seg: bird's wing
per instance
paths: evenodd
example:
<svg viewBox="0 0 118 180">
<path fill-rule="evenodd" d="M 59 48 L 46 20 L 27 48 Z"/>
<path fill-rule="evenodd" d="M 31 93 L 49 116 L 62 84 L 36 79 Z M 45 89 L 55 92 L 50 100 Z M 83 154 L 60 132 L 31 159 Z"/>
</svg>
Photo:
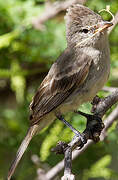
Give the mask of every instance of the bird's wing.
<svg viewBox="0 0 118 180">
<path fill-rule="evenodd" d="M 67 50 L 64 51 L 64 52 L 52 66 L 48 74 L 41 84 L 30 105 L 31 115 L 31 125 L 36 124 L 39 122 L 40 118 L 51 111 L 57 107 L 66 100 L 69 95 L 77 88 L 79 89 L 79 87 L 85 80 L 88 74 L 91 63 L 91 58 L 84 55 L 81 56 L 81 60 L 74 60 L 74 53 Z"/>
</svg>

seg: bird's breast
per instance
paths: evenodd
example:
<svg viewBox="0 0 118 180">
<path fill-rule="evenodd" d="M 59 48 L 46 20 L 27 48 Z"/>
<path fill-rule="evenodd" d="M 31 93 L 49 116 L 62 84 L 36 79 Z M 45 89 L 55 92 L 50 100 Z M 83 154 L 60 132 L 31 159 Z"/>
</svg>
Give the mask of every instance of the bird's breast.
<svg viewBox="0 0 118 180">
<path fill-rule="evenodd" d="M 89 72 L 88 76 L 85 81 L 80 87 L 78 85 L 78 89 L 75 90 L 75 92 L 73 92 L 63 105 L 60 106 L 60 111 L 63 113 L 70 111 L 76 110 L 80 105 L 84 103 L 92 100 L 96 95 L 99 90 L 101 90 L 104 85 L 107 81 L 109 76 L 110 68 L 110 63 L 109 52 L 102 51 L 100 55 L 99 53 L 99 57 L 96 56 L 96 57 L 93 61 L 89 70 Z"/>
</svg>

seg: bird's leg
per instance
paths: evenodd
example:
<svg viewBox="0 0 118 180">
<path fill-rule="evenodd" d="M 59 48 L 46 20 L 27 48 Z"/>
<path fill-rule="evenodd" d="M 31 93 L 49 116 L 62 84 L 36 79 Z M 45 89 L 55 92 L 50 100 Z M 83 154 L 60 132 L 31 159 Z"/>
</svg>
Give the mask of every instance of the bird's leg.
<svg viewBox="0 0 118 180">
<path fill-rule="evenodd" d="M 81 133 L 77 130 L 69 123 L 66 121 L 62 115 L 57 115 L 57 118 L 61 121 L 73 131 L 76 136 L 80 137 L 81 140 L 80 149 L 84 146 L 84 144 L 88 143 L 87 142 L 86 138 L 84 134 L 85 133 Z"/>
<path fill-rule="evenodd" d="M 87 132 L 89 132 L 89 138 L 95 140 L 93 141 L 98 142 L 100 138 L 99 137 L 103 128 L 104 128 L 104 123 L 102 121 L 101 117 L 100 117 L 97 115 L 93 115 L 84 113 L 80 111 L 75 111 L 75 113 L 77 113 L 83 116 L 87 119 L 86 129 L 85 129 L 84 133 Z"/>
</svg>

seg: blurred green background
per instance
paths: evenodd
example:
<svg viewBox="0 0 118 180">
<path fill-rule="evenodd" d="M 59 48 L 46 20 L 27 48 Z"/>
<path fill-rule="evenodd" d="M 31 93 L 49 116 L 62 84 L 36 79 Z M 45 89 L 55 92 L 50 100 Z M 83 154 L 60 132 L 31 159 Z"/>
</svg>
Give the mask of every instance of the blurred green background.
<svg viewBox="0 0 118 180">
<path fill-rule="evenodd" d="M 65 48 L 66 47 L 65 30 L 65 24 L 64 19 L 65 11 L 61 12 L 53 18 L 45 22 L 45 28 L 42 30 L 35 29 L 32 24 L 33 20 L 44 12 L 45 2 L 44 0 L 0 0 L 0 180 L 3 180 L 6 176 L 8 169 L 17 149 L 25 135 L 29 125 L 29 105 L 33 96 L 40 84 L 42 80 L 46 75 L 51 65 Z M 38 136 L 34 137 L 28 149 L 18 167 L 13 178 L 15 180 L 34 180 L 37 176 L 37 167 L 41 168 L 47 171 L 52 167 L 56 165 L 59 161 L 63 159 L 63 156 L 57 155 L 51 152 L 51 148 L 54 147 L 59 140 L 69 142 L 74 134 L 57 119 L 53 124 L 41 132 Z M 116 121 L 109 130 L 109 135 L 106 140 L 90 147 L 78 158 L 73 163 L 73 173 L 76 174 L 77 179 L 86 180 L 118 180 L 118 125 Z M 111 55 L 111 74 L 107 86 L 114 86 L 118 87 L 118 26 L 116 26 L 109 36 Z M 111 8 L 111 11 L 114 15 L 118 10 L 118 0 L 88 0 L 85 5 L 97 12 L 105 7 L 109 4 Z M 84 130 L 86 122 L 83 118 L 70 112 L 66 117 L 67 120 L 71 122 L 74 127 L 82 131 Z M 38 167 L 32 162 L 31 157 L 35 154 L 41 158 Z M 90 112 L 91 104 L 86 104 L 80 108 L 85 112 Z M 108 13 L 101 13 L 105 19 L 109 19 Z M 98 94 L 102 97 L 109 94 L 102 91 Z M 107 114 L 106 116 L 114 109 L 115 105 Z M 56 178 L 59 179 L 63 172 Z"/>
</svg>

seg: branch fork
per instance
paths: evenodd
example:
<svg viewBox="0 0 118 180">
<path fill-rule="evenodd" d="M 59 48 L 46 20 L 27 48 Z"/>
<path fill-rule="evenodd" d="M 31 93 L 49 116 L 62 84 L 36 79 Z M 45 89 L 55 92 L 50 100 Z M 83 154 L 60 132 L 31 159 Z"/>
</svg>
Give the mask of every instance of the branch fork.
<svg viewBox="0 0 118 180">
<path fill-rule="evenodd" d="M 75 176 L 72 173 L 72 151 L 77 148 L 81 144 L 81 140 L 79 137 L 75 136 L 74 137 L 71 142 L 67 144 L 68 143 L 63 142 L 59 142 L 56 147 L 51 150 L 54 152 L 56 152 L 56 154 L 64 154 L 64 176 L 60 179 L 63 180 L 75 180 Z M 110 95 L 105 98 L 101 99 L 98 96 L 94 98 L 94 99 L 92 103 L 93 107 L 92 108 L 92 112 L 94 112 L 94 115 L 98 115 L 102 118 L 103 116 L 111 107 L 113 105 L 117 102 L 118 102 L 118 90 L 117 90 Z M 101 139 L 103 141 L 106 136 L 106 130 L 110 127 L 114 120 L 114 118 L 111 122 L 108 118 L 109 121 L 107 123 L 107 119 L 105 122 L 105 126 L 102 126 L 101 131 L 99 129 L 98 131 L 96 130 L 93 135 L 92 138 L 90 132 L 86 129 L 82 132 L 84 133 L 87 140 L 91 139 L 94 141 L 90 141 L 79 151 L 84 151 L 85 148 L 86 150 L 87 144 L 90 144 L 94 142 L 97 142 Z M 117 110 L 115 112 L 115 120 L 117 116 L 118 118 L 118 107 Z M 113 114 L 114 116 L 114 111 Z M 102 130 L 103 128 L 103 132 Z M 101 137 L 100 136 L 101 134 Z M 96 141 L 95 140 L 96 138 Z"/>
</svg>

